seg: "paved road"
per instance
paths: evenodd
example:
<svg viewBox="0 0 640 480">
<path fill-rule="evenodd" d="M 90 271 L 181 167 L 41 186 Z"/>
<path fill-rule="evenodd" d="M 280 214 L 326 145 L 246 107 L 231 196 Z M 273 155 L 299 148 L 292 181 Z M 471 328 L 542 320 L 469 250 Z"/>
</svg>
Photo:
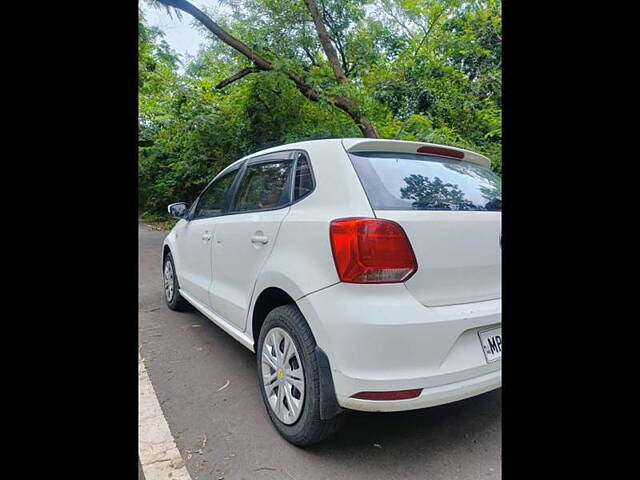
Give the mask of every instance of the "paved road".
<svg viewBox="0 0 640 480">
<path fill-rule="evenodd" d="M 451 404 L 418 411 L 387 414 L 351 412 L 343 430 L 331 440 L 307 449 L 296 448 L 282 439 L 270 424 L 259 394 L 255 370 L 255 356 L 198 312 L 179 313 L 168 310 L 164 304 L 161 286 L 160 249 L 165 234 L 141 225 L 139 232 L 139 345 L 152 383 L 170 429 L 192 479 L 258 480 L 391 479 L 501 479 L 501 390 Z M 228 388 L 218 391 L 229 380 Z"/>
</svg>

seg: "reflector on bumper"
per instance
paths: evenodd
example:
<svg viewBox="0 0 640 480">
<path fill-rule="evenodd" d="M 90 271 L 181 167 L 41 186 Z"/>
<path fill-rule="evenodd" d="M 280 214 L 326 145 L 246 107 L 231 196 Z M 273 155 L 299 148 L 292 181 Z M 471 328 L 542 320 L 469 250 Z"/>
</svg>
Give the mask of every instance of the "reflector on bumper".
<svg viewBox="0 0 640 480">
<path fill-rule="evenodd" d="M 360 399 L 365 400 L 381 400 L 379 401 L 398 400 L 409 399 L 418 397 L 422 391 L 422 389 L 413 389 L 411 390 L 392 391 L 382 392 L 360 392 L 352 396 L 352 398 Z"/>
</svg>

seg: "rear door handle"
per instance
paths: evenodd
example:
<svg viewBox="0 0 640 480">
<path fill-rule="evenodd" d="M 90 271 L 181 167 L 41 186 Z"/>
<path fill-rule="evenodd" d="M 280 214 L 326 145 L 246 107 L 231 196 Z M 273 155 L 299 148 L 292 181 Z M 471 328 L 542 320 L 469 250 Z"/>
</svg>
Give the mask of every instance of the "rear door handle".
<svg viewBox="0 0 640 480">
<path fill-rule="evenodd" d="M 262 235 L 253 235 L 251 238 L 251 242 L 254 243 L 266 244 L 268 243 L 268 239 L 266 236 Z"/>
</svg>

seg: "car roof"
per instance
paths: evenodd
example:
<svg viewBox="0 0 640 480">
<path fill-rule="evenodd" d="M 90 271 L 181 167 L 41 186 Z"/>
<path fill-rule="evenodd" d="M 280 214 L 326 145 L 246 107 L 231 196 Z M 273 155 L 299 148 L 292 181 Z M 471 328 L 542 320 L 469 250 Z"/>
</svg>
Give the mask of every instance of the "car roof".
<svg viewBox="0 0 640 480">
<path fill-rule="evenodd" d="M 229 170 L 248 159 L 264 155 L 281 151 L 300 149 L 305 150 L 311 145 L 319 143 L 317 142 L 330 143 L 340 143 L 344 139 L 338 138 L 333 139 L 323 139 L 309 140 L 286 144 L 276 146 L 261 150 L 247 155 L 232 163 L 219 173 L 221 174 L 228 170 Z"/>
<path fill-rule="evenodd" d="M 432 147 L 449 149 L 463 154 L 462 160 L 477 164 L 490 169 L 491 163 L 489 159 L 481 154 L 457 147 L 421 142 L 398 140 L 363 138 L 332 138 L 330 139 L 320 139 L 303 141 L 276 146 L 252 153 L 234 162 L 221 171 L 219 175 L 233 168 L 244 161 L 248 159 L 267 154 L 281 151 L 299 149 L 305 150 L 309 147 L 317 146 L 318 143 L 341 143 L 345 150 L 352 153 L 363 152 L 391 152 L 414 153 L 421 147 Z"/>
</svg>

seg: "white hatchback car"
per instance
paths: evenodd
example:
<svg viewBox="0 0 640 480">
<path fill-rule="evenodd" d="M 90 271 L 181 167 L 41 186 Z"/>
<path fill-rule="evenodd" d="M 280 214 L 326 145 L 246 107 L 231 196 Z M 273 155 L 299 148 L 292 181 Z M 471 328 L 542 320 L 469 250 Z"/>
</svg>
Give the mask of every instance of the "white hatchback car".
<svg viewBox="0 0 640 480">
<path fill-rule="evenodd" d="M 169 206 L 170 215 L 180 219 L 163 243 L 164 290 L 169 308 L 180 310 L 187 302 L 256 354 L 260 390 L 270 418 L 283 437 L 296 445 L 314 444 L 337 430 L 347 410 L 382 412 L 418 409 L 463 399 L 501 387 L 501 181 L 489 168 L 489 159 L 467 150 L 424 143 L 359 138 L 318 140 L 280 146 L 252 154 L 226 167 L 190 205 L 178 202 Z"/>
</svg>

